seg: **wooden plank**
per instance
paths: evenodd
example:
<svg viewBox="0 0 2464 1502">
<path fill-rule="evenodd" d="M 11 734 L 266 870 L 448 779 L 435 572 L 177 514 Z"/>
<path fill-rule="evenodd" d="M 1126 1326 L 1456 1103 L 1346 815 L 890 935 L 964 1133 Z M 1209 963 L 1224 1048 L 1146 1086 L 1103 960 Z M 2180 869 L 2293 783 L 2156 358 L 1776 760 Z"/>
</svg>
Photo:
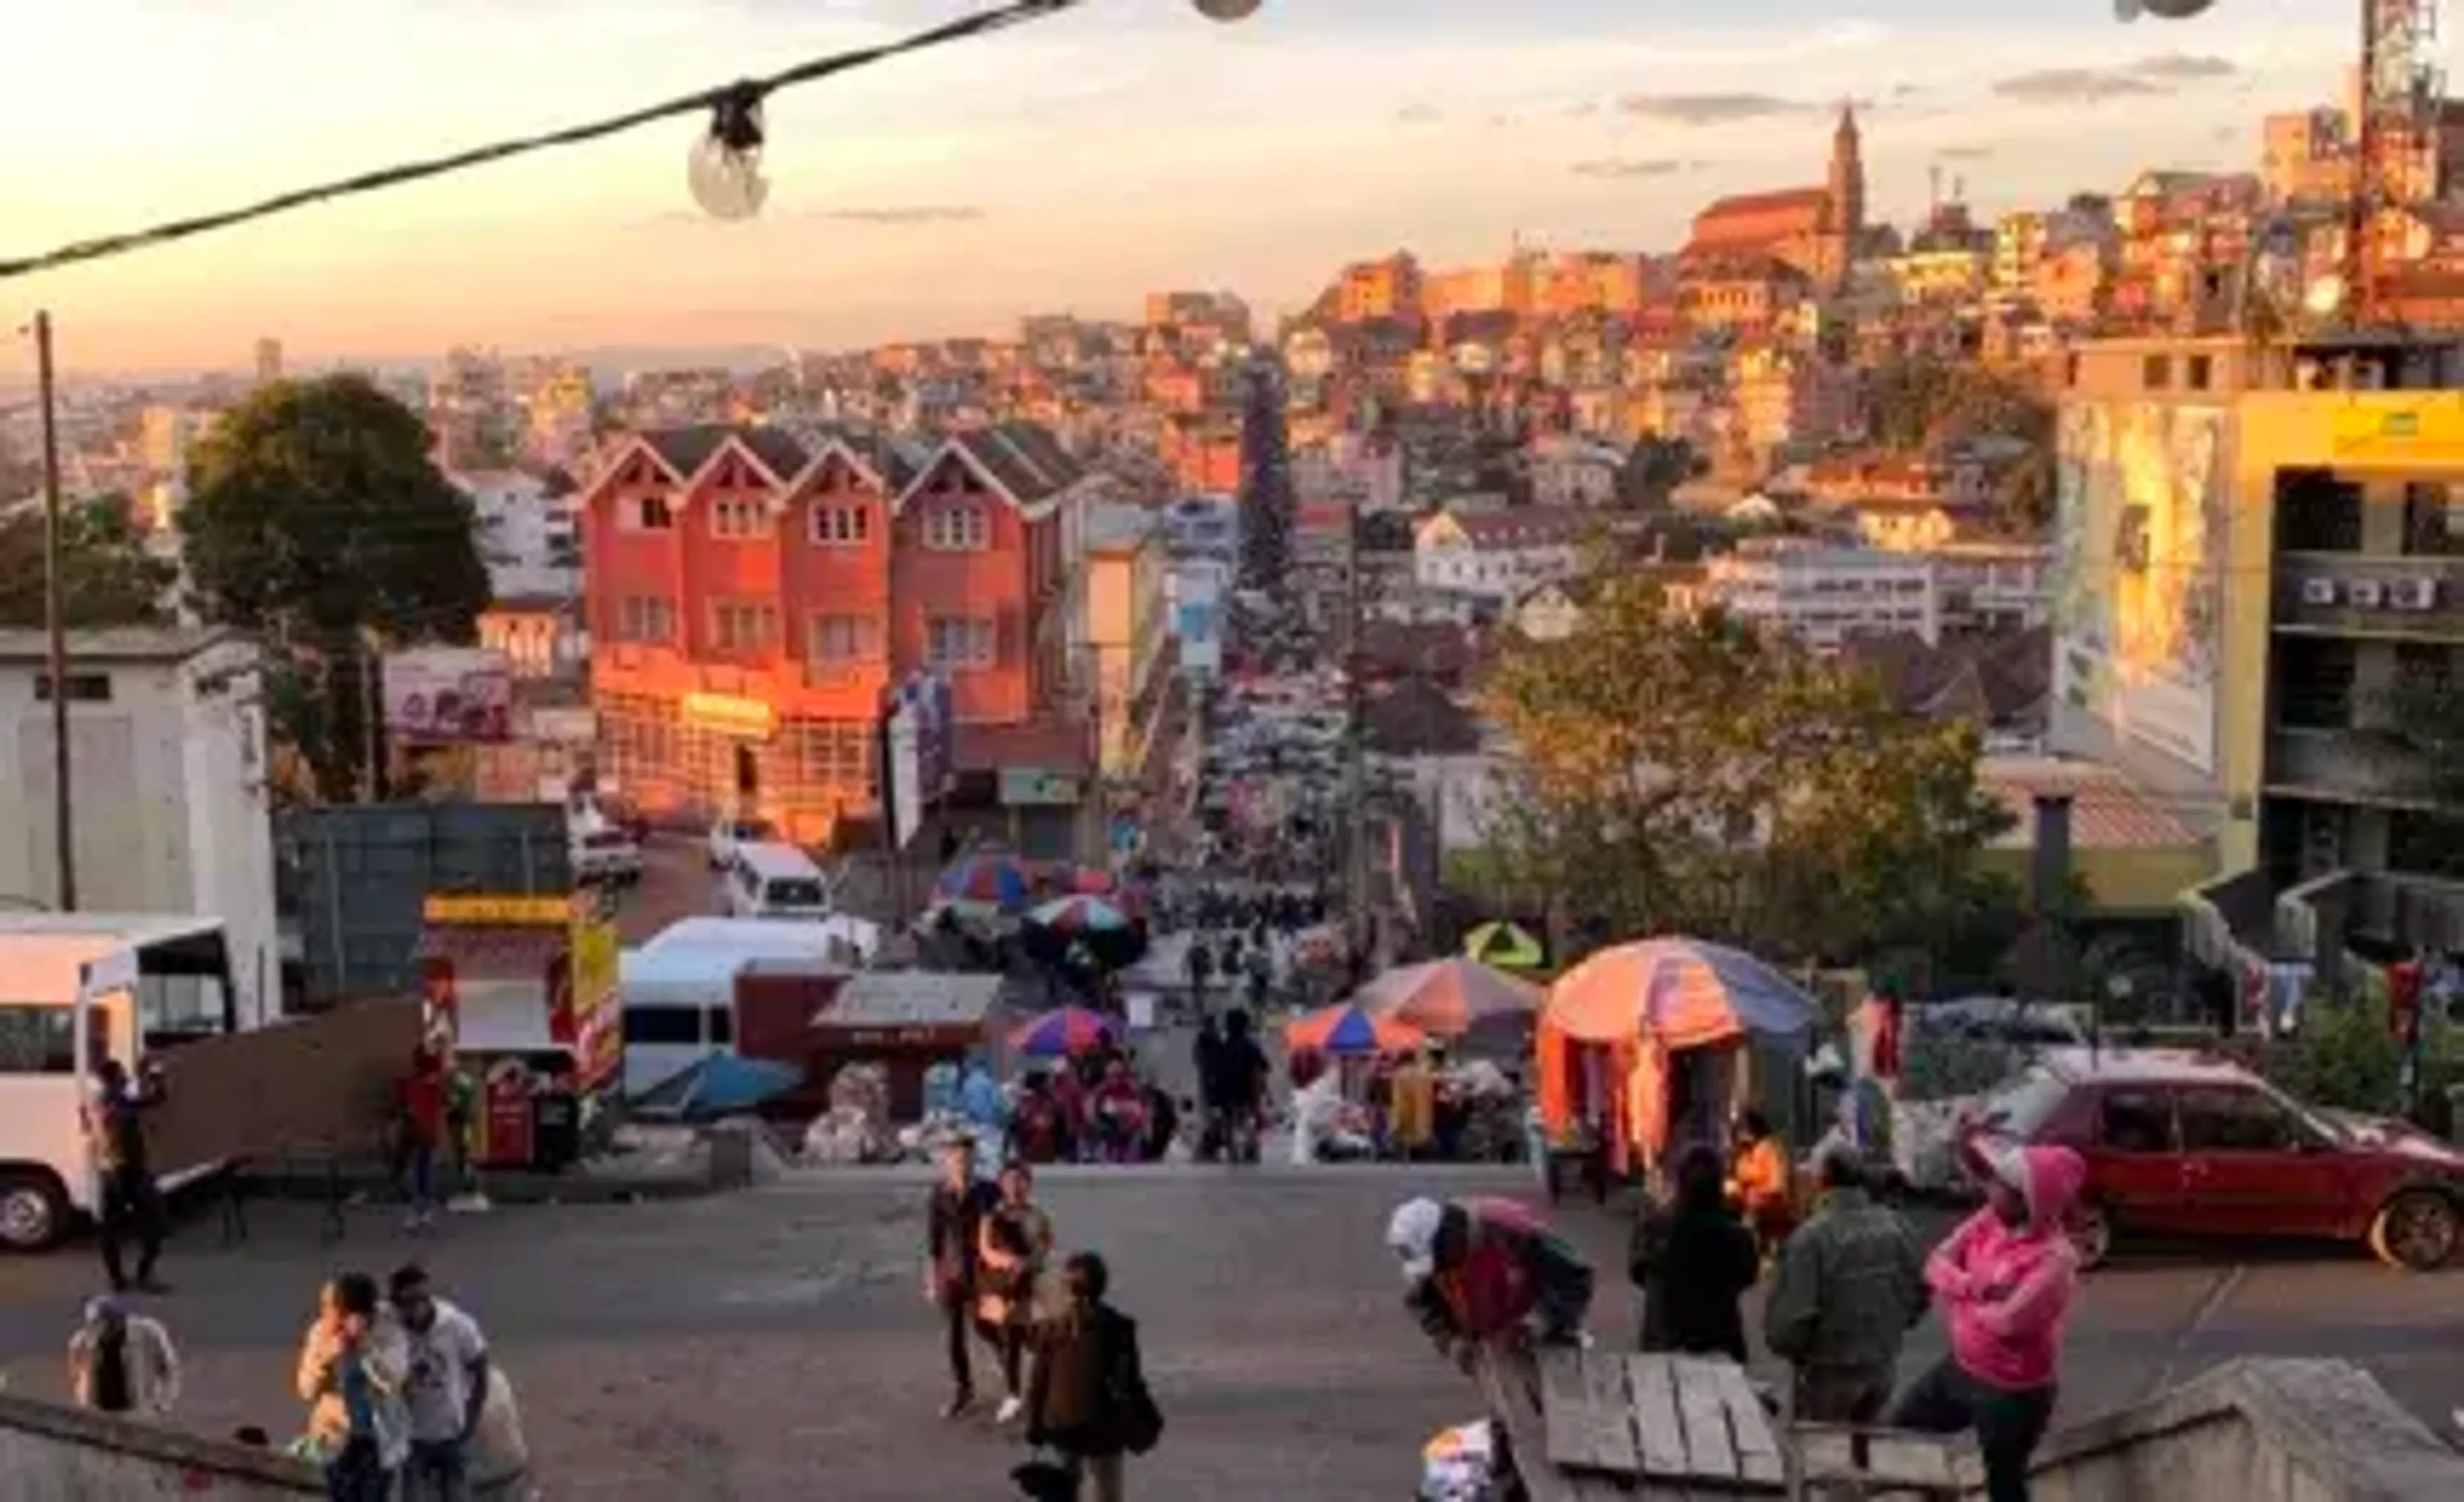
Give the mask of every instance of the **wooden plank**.
<svg viewBox="0 0 2464 1502">
<path fill-rule="evenodd" d="M 1722 1361 L 1711 1376 L 1725 1408 L 1737 1459 L 1739 1479 L 1751 1483 L 1780 1484 L 1786 1481 L 1786 1470 L 1769 1414 L 1741 1367 Z"/>
<path fill-rule="evenodd" d="M 1697 1358 L 1674 1358 L 1670 1360 L 1679 1415 L 1683 1424 L 1689 1478 L 1730 1481 L 1739 1479 L 1736 1454 L 1726 1413 L 1716 1382 L 1716 1363 Z"/>
<path fill-rule="evenodd" d="M 1645 1476 L 1684 1476 L 1689 1470 L 1683 1425 L 1676 1404 L 1674 1382 L 1667 1356 L 1637 1355 L 1626 1358 L 1631 1415 L 1639 1443 L 1640 1469 Z"/>
<path fill-rule="evenodd" d="M 1592 1413 L 1597 1425 L 1593 1444 L 1595 1468 L 1631 1479 L 1641 1468 L 1637 1445 L 1634 1408 L 1624 1358 L 1609 1352 L 1583 1352 L 1581 1363 Z"/>
<path fill-rule="evenodd" d="M 1807 1482 L 1861 1481 L 1872 1487 L 1911 1488 L 1923 1491 L 1955 1490 L 1960 1484 L 1958 1461 L 1965 1440 L 1883 1429 L 1863 1429 L 1841 1425 L 1798 1425 L 1790 1432 L 1802 1479 Z M 1864 1451 L 1861 1461 L 1857 1452 L 1860 1439 Z"/>
<path fill-rule="evenodd" d="M 1547 1459 L 1556 1466 L 1598 1469 L 1597 1442 L 1604 1425 L 1594 1405 L 1593 1396 L 1583 1369 L 1580 1351 L 1553 1349 L 1540 1353 L 1538 1362 L 1541 1389 L 1541 1405 Z"/>
</svg>

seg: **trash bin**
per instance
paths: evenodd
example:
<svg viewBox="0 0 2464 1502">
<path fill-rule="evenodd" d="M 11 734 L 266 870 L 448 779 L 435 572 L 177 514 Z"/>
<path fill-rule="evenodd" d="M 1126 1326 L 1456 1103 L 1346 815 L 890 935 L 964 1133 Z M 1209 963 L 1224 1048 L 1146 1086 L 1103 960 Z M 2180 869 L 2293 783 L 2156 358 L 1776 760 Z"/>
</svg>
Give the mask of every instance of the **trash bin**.
<svg viewBox="0 0 2464 1502">
<path fill-rule="evenodd" d="M 741 1119 L 717 1122 L 707 1132 L 710 1181 L 713 1187 L 718 1189 L 735 1189 L 750 1187 L 754 1181 L 754 1124 Z"/>
<path fill-rule="evenodd" d="M 533 1102 L 533 1164 L 539 1172 L 561 1173 L 574 1166 L 581 1158 L 581 1113 L 579 1099 L 570 1089 L 556 1085 L 539 1092 Z"/>
</svg>

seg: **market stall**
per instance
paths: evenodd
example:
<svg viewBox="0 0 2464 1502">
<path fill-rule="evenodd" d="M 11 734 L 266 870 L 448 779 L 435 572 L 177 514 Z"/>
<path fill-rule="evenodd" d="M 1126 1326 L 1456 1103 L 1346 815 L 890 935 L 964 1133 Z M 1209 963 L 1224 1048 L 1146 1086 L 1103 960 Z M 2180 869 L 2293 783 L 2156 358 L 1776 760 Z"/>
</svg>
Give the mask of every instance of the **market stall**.
<svg viewBox="0 0 2464 1502">
<path fill-rule="evenodd" d="M 1529 1047 L 1534 1023 L 1544 995 L 1542 988 L 1470 959 L 1449 959 L 1387 970 L 1359 989 L 1353 1003 L 1375 1014 L 1405 1023 L 1463 1052 L 1520 1057 Z"/>
<path fill-rule="evenodd" d="M 811 1077 L 827 1080 L 850 1064 L 878 1064 L 886 1077 L 889 1116 L 909 1121 L 923 1114 L 925 1071 L 935 1062 L 957 1062 L 986 1044 L 988 1024 L 1003 984 L 998 976 L 919 971 L 874 971 L 856 974 L 811 1018 Z"/>
<path fill-rule="evenodd" d="M 1651 1168 L 1676 1141 L 1725 1141 L 1728 1121 L 1747 1104 L 1761 1104 L 1787 1132 L 1795 1120 L 1796 1084 L 1820 1014 L 1815 1001 L 1787 977 L 1752 956 L 1718 945 L 1672 937 L 1616 946 L 1592 955 L 1554 983 L 1539 1020 L 1535 1049 L 1544 1129 L 1552 1143 L 1595 1138 L 1615 1173 Z"/>
</svg>

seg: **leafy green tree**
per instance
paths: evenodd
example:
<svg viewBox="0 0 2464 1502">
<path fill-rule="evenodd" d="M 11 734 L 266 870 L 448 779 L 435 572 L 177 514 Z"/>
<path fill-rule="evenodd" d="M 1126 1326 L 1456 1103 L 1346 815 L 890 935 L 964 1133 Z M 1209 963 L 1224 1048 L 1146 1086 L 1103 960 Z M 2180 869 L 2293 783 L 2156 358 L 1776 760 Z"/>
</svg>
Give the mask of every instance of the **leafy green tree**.
<svg viewBox="0 0 2464 1502">
<path fill-rule="evenodd" d="M 1778 961 L 1844 962 L 1944 940 L 2008 897 L 1975 876 L 1975 856 L 2008 818 L 1976 785 L 1977 740 L 1969 728 L 1923 722 L 1900 713 L 1871 681 L 1815 656 L 1792 641 L 1710 614 L 1674 612 L 1656 589 L 1636 580 L 1609 580 L 1568 639 L 1511 642 L 1485 688 L 1487 713 L 1510 741 L 1492 834 L 1494 864 L 1517 885 L 1553 895 L 1569 926 L 1621 937 L 1675 933 L 1738 944 Z"/>
<path fill-rule="evenodd" d="M 1946 447 L 1973 448 L 2000 453 L 1991 477 L 1997 519 L 2013 530 L 2033 534 L 2051 524 L 2056 505 L 2055 455 L 2057 417 L 2055 405 L 2026 377 L 1990 366 L 1918 356 L 1890 361 L 1871 373 L 1866 388 L 1866 409 L 1871 435 L 1884 448 L 1912 453 Z"/>
<path fill-rule="evenodd" d="M 166 598 L 178 576 L 174 564 L 150 553 L 123 497 L 108 497 L 64 504 L 61 521 L 62 616 L 72 628 L 154 625 L 165 621 Z M 0 625 L 33 629 L 45 625 L 45 522 L 39 508 L 30 508 L 0 519 Z"/>
<path fill-rule="evenodd" d="M 1617 476 L 1617 503 L 1627 509 L 1662 509 L 1670 505 L 1676 490 L 1701 475 L 1708 468 L 1685 440 L 1645 432 L 1629 453 Z"/>
<path fill-rule="evenodd" d="M 341 375 L 268 385 L 232 410 L 190 457 L 188 500 L 180 517 L 195 606 L 205 617 L 253 630 L 288 658 L 306 690 L 272 698 L 298 708 L 276 726 L 313 770 L 319 789 L 328 798 L 347 797 L 356 785 L 366 732 L 363 694 L 368 652 L 419 643 L 468 643 L 491 591 L 476 541 L 473 505 L 433 464 L 429 431 L 417 414 L 361 376 Z"/>
</svg>

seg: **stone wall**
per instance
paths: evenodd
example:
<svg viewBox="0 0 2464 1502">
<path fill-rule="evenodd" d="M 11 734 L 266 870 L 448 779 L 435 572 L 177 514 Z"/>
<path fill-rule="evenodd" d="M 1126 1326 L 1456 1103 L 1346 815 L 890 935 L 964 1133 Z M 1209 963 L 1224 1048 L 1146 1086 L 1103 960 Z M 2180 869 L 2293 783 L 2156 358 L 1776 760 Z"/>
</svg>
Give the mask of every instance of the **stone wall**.
<svg viewBox="0 0 2464 1502">
<path fill-rule="evenodd" d="M 178 1498 L 187 1502 L 253 1502 L 324 1494 L 314 1471 L 299 1463 L 261 1451 L 203 1438 L 175 1428 L 96 1414 L 0 1393 L 0 1502 L 142 1502 L 153 1498 Z"/>
<path fill-rule="evenodd" d="M 2186 1502 L 2214 1498 L 2239 1502 L 2450 1502 L 2464 1498 L 2464 1457 L 2393 1402 L 2372 1378 L 2349 1363 L 2329 1360 L 2268 1359 L 2231 1362 L 2141 1405 L 2055 1433 L 2040 1450 L 2033 1491 L 2035 1502 Z"/>
</svg>

